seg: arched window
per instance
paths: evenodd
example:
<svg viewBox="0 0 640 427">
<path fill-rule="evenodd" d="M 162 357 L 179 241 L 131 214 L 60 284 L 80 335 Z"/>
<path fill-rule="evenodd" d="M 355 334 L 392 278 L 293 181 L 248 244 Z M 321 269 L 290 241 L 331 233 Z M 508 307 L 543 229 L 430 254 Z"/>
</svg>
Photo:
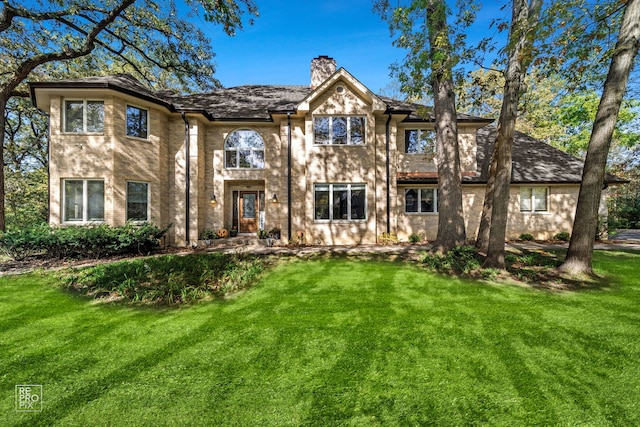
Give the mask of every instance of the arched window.
<svg viewBox="0 0 640 427">
<path fill-rule="evenodd" d="M 249 129 L 242 129 L 233 131 L 229 134 L 225 142 L 224 148 L 225 152 L 225 168 L 246 168 L 263 169 L 265 165 L 264 156 L 264 142 L 261 136 L 256 131 Z"/>
</svg>

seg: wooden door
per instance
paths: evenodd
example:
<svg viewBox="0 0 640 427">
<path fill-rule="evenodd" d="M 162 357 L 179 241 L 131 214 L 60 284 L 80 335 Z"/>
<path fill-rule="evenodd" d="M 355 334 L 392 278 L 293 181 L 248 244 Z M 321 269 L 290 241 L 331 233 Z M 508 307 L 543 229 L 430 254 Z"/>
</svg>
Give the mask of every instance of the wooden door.
<svg viewBox="0 0 640 427">
<path fill-rule="evenodd" d="M 240 201 L 239 205 L 240 215 L 239 233 L 255 233 L 258 229 L 258 214 L 259 210 L 258 203 L 258 191 L 246 191 L 244 192 L 240 192 Z"/>
</svg>

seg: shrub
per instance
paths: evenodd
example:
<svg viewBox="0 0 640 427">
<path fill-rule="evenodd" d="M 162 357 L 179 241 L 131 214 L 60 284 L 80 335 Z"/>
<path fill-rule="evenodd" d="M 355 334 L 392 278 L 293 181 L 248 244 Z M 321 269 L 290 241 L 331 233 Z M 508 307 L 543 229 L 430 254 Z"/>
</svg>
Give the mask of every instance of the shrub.
<svg viewBox="0 0 640 427">
<path fill-rule="evenodd" d="M 453 249 L 444 254 L 426 254 L 421 262 L 428 268 L 441 273 L 452 273 L 463 275 L 469 275 L 475 270 L 479 269 L 481 266 L 477 256 L 476 249 L 471 246 L 461 246 Z"/>
<path fill-rule="evenodd" d="M 410 243 L 416 243 L 420 242 L 422 238 L 421 237 L 420 235 L 414 233 L 410 235 L 408 239 Z"/>
<path fill-rule="evenodd" d="M 160 246 L 160 240 L 166 233 L 170 226 L 162 228 L 149 223 L 136 224 L 129 223 L 119 227 L 111 227 L 105 224 L 92 226 L 51 227 L 45 224 L 40 226 L 6 233 L 0 236 L 0 250 L 12 258 L 20 260 L 32 255 L 41 254 L 49 258 L 77 258 L 84 259 L 126 254 L 147 254 Z"/>
<path fill-rule="evenodd" d="M 394 244 L 398 243 L 398 238 L 396 234 L 394 233 L 388 233 L 384 232 L 379 237 L 379 242 L 384 245 L 389 244 Z"/>
<path fill-rule="evenodd" d="M 525 241 L 532 241 L 534 240 L 534 236 L 532 234 L 526 233 L 522 233 L 519 237 L 520 240 Z"/>
<path fill-rule="evenodd" d="M 83 269 L 66 276 L 63 281 L 63 286 L 89 296 L 100 297 L 108 295 L 130 302 L 151 302 L 171 305 L 190 302 L 207 297 L 219 297 L 248 287 L 254 283 L 264 268 L 263 262 L 256 258 L 217 253 L 181 256 L 173 255 L 151 258 L 122 261 Z"/>
<path fill-rule="evenodd" d="M 570 233 L 565 231 L 558 233 L 552 238 L 555 240 L 564 241 L 566 242 L 570 240 Z"/>
<path fill-rule="evenodd" d="M 211 229 L 207 228 L 201 233 L 200 239 L 203 240 L 213 240 L 218 238 L 217 232 Z"/>
</svg>

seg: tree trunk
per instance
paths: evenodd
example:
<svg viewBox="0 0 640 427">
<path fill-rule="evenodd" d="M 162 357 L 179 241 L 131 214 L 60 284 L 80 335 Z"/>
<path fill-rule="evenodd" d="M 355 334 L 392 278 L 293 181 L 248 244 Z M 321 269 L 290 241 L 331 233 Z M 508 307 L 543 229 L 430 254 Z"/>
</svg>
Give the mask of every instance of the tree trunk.
<svg viewBox="0 0 640 427">
<path fill-rule="evenodd" d="M 626 89 L 629 75 L 639 48 L 640 30 L 640 0 L 629 0 L 626 7 L 615 50 L 596 115 L 587 151 L 569 248 L 564 262 L 558 269 L 577 274 L 592 274 L 592 255 L 597 227 L 598 211 L 604 182 L 605 168 L 612 137 L 619 111 Z"/>
<path fill-rule="evenodd" d="M 0 94 L 0 167 L 0 232 L 6 231 L 5 206 L 5 175 L 4 164 L 5 166 L 4 157 L 4 140 L 6 121 L 6 107 L 8 99 L 9 98 Z"/>
<path fill-rule="evenodd" d="M 446 3 L 442 0 L 430 0 L 427 6 L 427 24 L 430 49 L 436 137 L 436 155 L 438 171 L 438 231 L 433 250 L 437 252 L 446 252 L 456 247 L 465 244 L 466 238 L 462 202 L 462 194 L 460 160 L 458 140 L 457 117 L 452 69 L 453 60 L 452 53 L 452 47 L 449 40 L 449 30 L 446 20 Z"/>
<path fill-rule="evenodd" d="M 510 28 L 508 49 L 509 55 L 506 73 L 503 100 L 496 137 L 493 156 L 496 160 L 496 169 L 491 210 L 490 231 L 485 267 L 505 269 L 505 242 L 509 203 L 512 166 L 512 151 L 521 85 L 530 60 L 530 55 L 529 51 L 532 44 L 531 28 L 538 18 L 540 3 L 536 0 L 529 4 L 526 0 L 514 0 L 512 11 L 512 24 Z"/>
<path fill-rule="evenodd" d="M 488 252 L 491 219 L 496 170 L 497 166 L 497 160 L 494 149 L 492 153 L 488 181 L 486 187 L 482 213 L 475 246 L 480 252 L 484 253 Z"/>
<path fill-rule="evenodd" d="M 448 79 L 443 81 L 436 80 L 433 85 L 435 118 L 436 116 L 436 136 L 438 172 L 438 231 L 436 241 L 434 245 L 434 250 L 440 252 L 446 252 L 456 247 L 466 244 L 466 237 L 462 203 L 462 191 L 460 161 L 455 100 L 453 81 Z"/>
</svg>

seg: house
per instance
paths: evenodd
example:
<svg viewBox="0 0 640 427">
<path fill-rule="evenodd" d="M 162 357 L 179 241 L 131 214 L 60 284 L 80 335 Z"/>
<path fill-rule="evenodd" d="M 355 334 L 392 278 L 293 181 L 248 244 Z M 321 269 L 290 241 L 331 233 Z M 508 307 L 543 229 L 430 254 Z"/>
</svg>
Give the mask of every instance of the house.
<svg viewBox="0 0 640 427">
<path fill-rule="evenodd" d="M 302 236 L 312 244 L 350 244 L 375 243 L 384 232 L 396 233 L 401 240 L 416 232 L 431 240 L 436 237 L 438 218 L 437 169 L 434 158 L 434 117 L 420 106 L 376 95 L 331 58 L 323 56 L 311 60 L 311 86 L 243 86 L 184 96 L 168 91 L 152 91 L 125 74 L 29 84 L 33 104 L 50 115 L 50 223 L 58 225 L 101 223 L 120 225 L 128 221 L 151 221 L 160 225 L 172 224 L 168 243 L 181 246 L 197 240 L 202 230 L 237 227 L 240 234 L 281 228 L 284 241 Z M 526 232 L 543 239 L 571 229 L 581 176 L 582 162 L 524 134 L 517 134 L 513 154 L 513 173 L 507 237 L 514 238 Z M 458 123 L 467 235 L 472 238 L 477 232 L 488 174 L 488 165 L 496 131 L 490 120 L 459 113 Z M 608 183 L 615 183 L 617 178 L 608 176 Z"/>
</svg>

